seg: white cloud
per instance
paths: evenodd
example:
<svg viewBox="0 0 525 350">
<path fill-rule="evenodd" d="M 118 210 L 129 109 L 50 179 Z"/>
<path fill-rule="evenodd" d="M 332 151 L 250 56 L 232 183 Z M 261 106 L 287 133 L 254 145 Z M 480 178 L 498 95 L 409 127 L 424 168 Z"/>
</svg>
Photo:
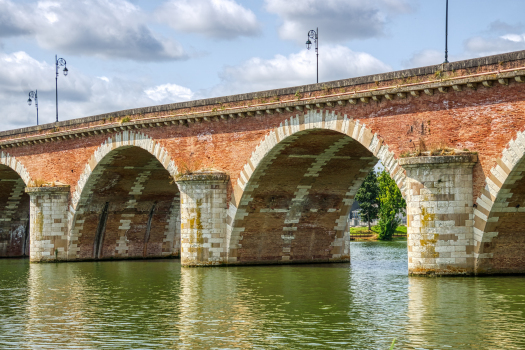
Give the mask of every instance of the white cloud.
<svg viewBox="0 0 525 350">
<path fill-rule="evenodd" d="M 8 0 L 0 0 L 0 37 L 5 37 L 29 34 L 31 30 L 29 30 L 31 21 L 27 13 L 31 8 L 27 5 L 16 5 Z"/>
<path fill-rule="evenodd" d="M 194 95 L 191 89 L 174 84 L 164 84 L 145 90 L 146 95 L 152 100 L 158 102 L 165 100 L 177 100 L 179 99 L 190 100 Z"/>
<path fill-rule="evenodd" d="M 70 74 L 66 77 L 60 76 L 58 80 L 59 112 L 59 119 L 64 120 L 82 117 L 126 109 L 185 101 L 191 98 L 193 94 L 190 89 L 173 84 L 166 84 L 154 87 L 149 87 L 143 82 L 104 77 L 88 76 L 76 71 L 74 67 L 70 67 Z M 0 53 L 0 110 L 2 117 L 1 130 L 30 126 L 36 124 L 34 104 L 29 108 L 26 103 L 29 91 L 38 89 L 40 119 L 41 123 L 53 122 L 55 118 L 55 102 L 54 61 L 50 64 L 36 60 L 23 51 L 9 54 Z"/>
<path fill-rule="evenodd" d="M 489 24 L 488 29 L 485 36 L 478 36 L 467 39 L 464 43 L 465 50 L 471 54 L 479 56 L 485 56 L 514 51 L 525 50 L 525 28 L 521 23 L 515 24 L 509 24 L 498 20 Z M 495 33 L 500 34 L 499 36 L 494 36 Z"/>
<path fill-rule="evenodd" d="M 403 62 L 403 68 L 412 68 L 423 67 L 443 63 L 444 59 L 444 52 L 435 50 L 427 49 L 428 50 L 423 50 L 416 53 L 412 56 L 410 60 Z"/>
<path fill-rule="evenodd" d="M 232 0 L 171 0 L 162 5 L 157 11 L 157 16 L 159 20 L 167 24 L 173 28 L 184 32 L 200 34 L 211 38 L 232 39 L 241 36 L 254 36 L 260 33 L 260 25 L 257 20 L 255 14 L 250 10 L 245 8 Z"/>
<path fill-rule="evenodd" d="M 35 4 L 22 4 L 7 0 L 0 0 L 0 36 L 7 37 L 18 35 L 30 35 L 35 37 L 39 45 L 45 49 L 58 50 L 67 54 L 94 56 L 105 58 L 119 58 L 143 61 L 161 61 L 187 58 L 187 55 L 179 43 L 156 34 L 146 25 L 147 16 L 137 7 L 125 0 L 102 0 L 80 1 L 57 0 L 53 1 L 40 1 Z"/>
<path fill-rule="evenodd" d="M 525 49 L 525 34 L 507 34 L 496 38 L 474 37 L 467 40 L 464 45 L 467 51 L 480 56 L 492 55 L 502 53 L 523 50 Z"/>
<path fill-rule="evenodd" d="M 257 91 L 316 83 L 316 57 L 313 51 L 303 50 L 288 56 L 278 55 L 271 59 L 252 58 L 237 66 L 226 66 L 220 74 L 221 84 L 205 94 L 215 96 L 236 93 Z M 334 46 L 326 45 L 319 57 L 319 66 L 320 82 L 342 79 L 390 71 L 391 67 L 370 55 L 362 52 L 354 52 L 346 47 L 338 45 Z"/>
<path fill-rule="evenodd" d="M 354 39 L 364 39 L 385 35 L 385 26 L 391 15 L 411 11 L 411 7 L 407 0 L 377 0 L 373 1 L 353 0 L 266 0 L 266 11 L 279 15 L 283 23 L 279 29 L 279 34 L 282 39 L 294 40 L 299 43 L 304 43 L 309 30 L 320 27 L 320 41 L 329 42 L 342 42 Z"/>
<path fill-rule="evenodd" d="M 427 66 L 440 64 L 444 62 L 445 56 L 444 50 L 440 51 L 431 49 L 427 49 L 415 53 L 410 59 L 402 62 L 402 66 L 406 69 L 423 67 Z M 448 59 L 449 62 L 453 62 L 471 58 L 469 55 L 464 54 L 449 54 Z"/>
</svg>

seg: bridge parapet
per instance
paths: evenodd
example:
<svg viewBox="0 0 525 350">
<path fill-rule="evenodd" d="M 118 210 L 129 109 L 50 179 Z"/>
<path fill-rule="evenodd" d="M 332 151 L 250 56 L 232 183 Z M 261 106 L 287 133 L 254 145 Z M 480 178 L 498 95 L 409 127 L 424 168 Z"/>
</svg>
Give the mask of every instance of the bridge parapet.
<svg viewBox="0 0 525 350">
<path fill-rule="evenodd" d="M 525 82 L 525 51 L 516 52 L 438 65 L 316 84 L 178 103 L 126 110 L 100 115 L 14 130 L 0 132 L 0 149 L 45 143 L 138 129 L 148 129 L 178 125 L 188 127 L 194 124 L 217 122 L 233 119 L 316 109 L 325 107 L 330 108 L 366 105 L 373 102 L 401 100 L 426 95 L 442 94 L 467 90 L 475 90 L 480 87 L 489 88 L 496 84 L 509 86 L 509 81 Z"/>
</svg>

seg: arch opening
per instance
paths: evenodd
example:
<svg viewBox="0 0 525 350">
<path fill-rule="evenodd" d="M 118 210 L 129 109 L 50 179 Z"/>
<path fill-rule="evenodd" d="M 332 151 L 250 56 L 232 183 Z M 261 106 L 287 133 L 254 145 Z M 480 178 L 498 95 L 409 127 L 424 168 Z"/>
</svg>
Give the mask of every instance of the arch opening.
<svg viewBox="0 0 525 350">
<path fill-rule="evenodd" d="M 478 274 L 490 274 L 525 273 L 525 155 L 517 155 L 521 157 L 515 163 L 514 167 L 510 166 L 511 162 L 504 152 L 504 156 L 492 170 L 491 175 L 487 180 L 487 186 L 483 194 L 477 201 L 477 207 L 475 211 L 475 231 L 477 238 L 478 259 L 476 268 Z"/>
<path fill-rule="evenodd" d="M 178 256 L 180 249 L 180 197 L 178 188 L 170 174 L 157 158 L 147 150 L 137 146 L 122 146 L 107 153 L 98 163 L 91 173 L 83 188 L 76 206 L 71 225 L 69 255 L 70 260 L 93 260 L 141 258 L 157 258 Z"/>
<path fill-rule="evenodd" d="M 348 217 L 356 192 L 369 172 L 379 160 L 369 149 L 353 138 L 340 132 L 326 129 L 310 129 L 297 132 L 283 140 L 273 147 L 260 162 L 248 181 L 241 196 L 232 226 L 231 236 L 229 244 L 229 261 L 240 264 L 261 263 L 295 263 L 349 261 L 349 246 Z"/>
<path fill-rule="evenodd" d="M 20 175 L 10 167 L 6 165 L 0 164 L 0 257 L 29 257 L 29 228 L 30 222 L 29 218 L 30 204 L 30 200 L 29 196 L 25 191 L 26 184 Z"/>
</svg>

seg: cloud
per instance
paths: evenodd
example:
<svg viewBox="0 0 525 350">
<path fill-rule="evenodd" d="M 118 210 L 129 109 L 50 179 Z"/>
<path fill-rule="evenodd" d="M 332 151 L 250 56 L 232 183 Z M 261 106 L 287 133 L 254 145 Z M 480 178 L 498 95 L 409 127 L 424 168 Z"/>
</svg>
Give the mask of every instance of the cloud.
<svg viewBox="0 0 525 350">
<path fill-rule="evenodd" d="M 185 101 L 191 99 L 193 93 L 190 89 L 173 84 L 165 84 L 152 87 L 142 81 L 136 81 L 114 78 L 89 76 L 75 70 L 75 67 L 68 67 L 71 73 L 66 77 L 60 76 L 58 80 L 59 112 L 59 119 L 63 120 L 83 117 L 126 109 Z M 0 64 L 3 68 L 0 72 L 0 111 L 2 118 L 1 130 L 24 127 L 36 124 L 36 114 L 34 106 L 28 107 L 26 103 L 29 91 L 38 89 L 40 122 L 45 123 L 53 122 L 55 118 L 55 84 L 54 77 L 55 71 L 54 62 L 49 63 L 37 61 L 24 52 L 16 52 L 11 54 L 0 53 Z"/>
<path fill-rule="evenodd" d="M 403 68 L 410 68 L 423 67 L 443 63 L 444 59 L 444 52 L 435 50 L 427 49 L 428 50 L 423 50 L 416 53 L 408 60 L 403 62 Z"/>
<path fill-rule="evenodd" d="M 171 0 L 162 5 L 156 12 L 158 19 L 175 29 L 183 32 L 200 34 L 211 38 L 226 39 L 233 39 L 242 36 L 257 36 L 260 32 L 260 25 L 257 20 L 255 14 L 250 10 L 245 8 L 232 0 Z"/>
<path fill-rule="evenodd" d="M 22 35 L 30 33 L 30 20 L 26 14 L 29 7 L 26 5 L 16 5 L 11 2 L 7 0 L 0 0 L 0 37 L 6 37 Z"/>
<path fill-rule="evenodd" d="M 412 9 L 407 0 L 377 0 L 373 1 L 351 0 L 265 0 L 267 11 L 278 15 L 282 19 L 282 24 L 279 28 L 279 34 L 282 39 L 292 40 L 301 43 L 305 42 L 308 31 L 320 27 L 320 41 L 335 43 L 356 39 L 366 39 L 385 35 L 385 27 L 391 15 L 408 12 Z"/>
<path fill-rule="evenodd" d="M 0 36 L 8 37 L 18 35 L 30 35 L 35 37 L 39 45 L 45 49 L 59 51 L 68 54 L 137 60 L 138 61 L 161 61 L 183 59 L 188 57 L 180 44 L 170 39 L 164 38 L 150 30 L 146 23 L 147 16 L 137 7 L 125 0 L 102 0 L 80 1 L 57 0 L 53 1 L 39 1 L 32 6 L 17 3 L 7 0 L 0 0 Z"/>
<path fill-rule="evenodd" d="M 499 20 L 498 20 L 491 22 L 489 25 L 489 33 L 492 33 L 497 32 L 501 34 L 512 32 L 516 33 L 517 32 L 525 32 L 525 27 L 522 23 L 514 24 L 510 24 L 503 22 Z"/>
<path fill-rule="evenodd" d="M 152 100 L 157 102 L 165 100 L 174 99 L 178 99 L 182 98 L 186 100 L 190 100 L 194 94 L 191 89 L 174 84 L 164 84 L 145 90 L 146 95 Z"/>
<path fill-rule="evenodd" d="M 507 34 L 502 36 L 494 38 L 479 37 L 474 37 L 467 40 L 464 45 L 467 51 L 480 56 L 492 55 L 502 53 L 523 50 L 525 49 L 525 34 Z"/>
<path fill-rule="evenodd" d="M 406 69 L 423 67 L 427 66 L 440 64 L 444 62 L 445 55 L 444 51 L 440 51 L 431 49 L 427 49 L 415 53 L 410 59 L 402 62 L 402 67 Z M 472 57 L 464 53 L 460 54 L 455 54 L 451 55 L 450 52 L 448 58 L 449 62 L 453 62 L 471 58 Z"/>
<path fill-rule="evenodd" d="M 252 58 L 237 66 L 226 66 L 220 74 L 221 84 L 203 94 L 210 96 L 217 96 L 235 93 L 249 92 L 316 83 L 316 57 L 313 51 L 303 50 L 288 56 L 278 55 L 270 59 Z M 331 46 L 324 47 L 319 59 L 319 66 L 320 82 L 329 81 L 390 71 L 391 67 L 370 55 L 366 53 L 352 51 L 346 47 L 338 45 Z"/>
<path fill-rule="evenodd" d="M 507 52 L 523 50 L 525 49 L 525 28 L 521 23 L 515 24 L 509 24 L 498 20 L 489 24 L 489 30 L 487 31 L 487 35 L 471 37 L 464 42 L 464 48 L 468 53 L 480 56 L 492 55 Z M 495 33 L 501 34 L 495 37 Z"/>
</svg>

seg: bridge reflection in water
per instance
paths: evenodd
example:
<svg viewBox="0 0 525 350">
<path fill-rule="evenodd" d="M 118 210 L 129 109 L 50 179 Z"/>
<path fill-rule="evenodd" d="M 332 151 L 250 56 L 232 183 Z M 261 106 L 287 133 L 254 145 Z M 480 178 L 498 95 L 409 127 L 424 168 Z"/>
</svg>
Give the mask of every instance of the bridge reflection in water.
<svg viewBox="0 0 525 350">
<path fill-rule="evenodd" d="M 518 277 L 455 278 L 451 279 L 407 277 L 406 242 L 366 242 L 352 244 L 352 264 L 267 266 L 181 269 L 179 261 L 171 260 L 88 262 L 69 264 L 30 264 L 25 260 L 0 260 L 0 331 L 0 348 L 78 349 L 97 348 L 179 348 L 183 349 L 228 348 L 337 348 L 366 349 L 387 348 L 393 337 L 397 338 L 398 348 L 409 349 L 451 348 L 456 349 L 516 349 L 525 347 L 525 279 Z"/>
</svg>

